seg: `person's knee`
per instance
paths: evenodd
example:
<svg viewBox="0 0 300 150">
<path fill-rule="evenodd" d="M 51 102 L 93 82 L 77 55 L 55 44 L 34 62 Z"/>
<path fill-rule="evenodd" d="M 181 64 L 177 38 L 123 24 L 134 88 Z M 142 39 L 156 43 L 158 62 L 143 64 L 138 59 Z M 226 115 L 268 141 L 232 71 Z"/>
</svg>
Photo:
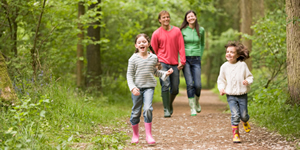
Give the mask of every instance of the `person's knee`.
<svg viewBox="0 0 300 150">
<path fill-rule="evenodd" d="M 241 119 L 243 122 L 247 122 L 249 119 L 250 118 L 249 115 L 243 115 L 242 114 Z"/>
</svg>

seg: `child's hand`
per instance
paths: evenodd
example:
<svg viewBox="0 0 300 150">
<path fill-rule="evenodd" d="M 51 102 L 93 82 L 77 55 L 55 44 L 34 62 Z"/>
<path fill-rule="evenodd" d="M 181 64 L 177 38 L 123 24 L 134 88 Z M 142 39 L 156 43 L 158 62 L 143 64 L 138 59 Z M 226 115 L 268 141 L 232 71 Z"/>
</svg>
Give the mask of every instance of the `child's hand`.
<svg viewBox="0 0 300 150">
<path fill-rule="evenodd" d="M 243 83 L 243 85 L 247 86 L 248 85 L 248 81 L 246 80 L 244 80 Z"/>
<path fill-rule="evenodd" d="M 226 94 L 224 89 L 222 89 L 220 90 L 220 94 L 222 97 L 225 93 Z"/>
<path fill-rule="evenodd" d="M 132 94 L 136 96 L 140 95 L 140 92 L 138 88 L 136 87 L 134 88 L 133 88 L 131 92 L 132 92 Z"/>
<path fill-rule="evenodd" d="M 159 71 L 160 70 L 162 69 L 162 66 L 160 62 L 157 62 L 156 67 Z"/>
<path fill-rule="evenodd" d="M 173 73 L 173 69 L 171 68 L 167 71 L 166 75 L 168 76 Z"/>
</svg>

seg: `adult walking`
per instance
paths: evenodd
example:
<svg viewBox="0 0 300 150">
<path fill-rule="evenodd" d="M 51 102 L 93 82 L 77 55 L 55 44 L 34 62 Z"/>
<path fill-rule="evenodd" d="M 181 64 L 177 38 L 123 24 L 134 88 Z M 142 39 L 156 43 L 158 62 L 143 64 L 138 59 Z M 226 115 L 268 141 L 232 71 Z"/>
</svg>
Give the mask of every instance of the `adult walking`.
<svg viewBox="0 0 300 150">
<path fill-rule="evenodd" d="M 169 70 L 171 68 L 173 69 L 173 73 L 164 81 L 160 79 L 161 89 L 161 94 L 163 102 L 164 108 L 164 117 L 171 117 L 173 110 L 173 102 L 175 98 L 179 91 L 179 70 L 181 70 L 185 64 L 186 60 L 185 59 L 185 53 L 183 37 L 179 28 L 172 25 L 170 25 L 170 13 L 164 10 L 158 14 L 158 20 L 161 25 L 158 29 L 153 32 L 151 40 L 151 44 L 154 50 L 157 55 L 158 59 L 162 66 L 162 70 L 165 71 Z M 179 64 L 178 57 L 178 53 L 180 56 L 180 62 Z"/>
<path fill-rule="evenodd" d="M 188 99 L 191 111 L 191 116 L 196 116 L 198 112 L 199 114 L 201 111 L 201 107 L 199 103 L 199 100 L 201 92 L 201 58 L 203 54 L 204 49 L 205 39 L 204 33 L 205 31 L 203 27 L 200 27 L 197 21 L 197 17 L 195 12 L 191 10 L 187 12 L 186 13 L 183 22 L 180 28 L 181 31 L 183 36 L 184 40 L 186 59 L 186 63 L 183 69 L 185 80 L 186 80 L 187 90 Z"/>
</svg>

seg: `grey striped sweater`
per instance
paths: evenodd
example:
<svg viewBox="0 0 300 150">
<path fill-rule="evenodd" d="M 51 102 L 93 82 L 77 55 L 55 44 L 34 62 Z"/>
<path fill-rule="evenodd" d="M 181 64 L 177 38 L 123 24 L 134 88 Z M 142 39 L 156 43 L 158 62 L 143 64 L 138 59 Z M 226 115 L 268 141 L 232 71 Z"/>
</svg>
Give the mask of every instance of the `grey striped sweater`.
<svg viewBox="0 0 300 150">
<path fill-rule="evenodd" d="M 166 73 L 166 71 L 162 71 L 157 69 L 155 66 L 157 62 L 157 56 L 151 53 L 149 53 L 148 59 L 144 59 L 139 56 L 138 53 L 134 53 L 130 58 L 128 62 L 127 77 L 127 81 L 130 91 L 135 87 L 140 88 L 146 88 L 155 87 L 157 83 L 155 77 L 154 79 L 154 75 L 158 77 L 160 77 L 164 80 L 167 78 Z"/>
</svg>

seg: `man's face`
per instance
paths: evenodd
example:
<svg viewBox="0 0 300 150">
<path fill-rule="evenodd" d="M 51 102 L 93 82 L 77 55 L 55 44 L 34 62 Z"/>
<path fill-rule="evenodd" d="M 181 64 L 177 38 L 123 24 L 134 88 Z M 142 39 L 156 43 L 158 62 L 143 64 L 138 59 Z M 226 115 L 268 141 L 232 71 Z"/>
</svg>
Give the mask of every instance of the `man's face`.
<svg viewBox="0 0 300 150">
<path fill-rule="evenodd" d="M 170 15 L 167 13 L 163 14 L 160 16 L 159 22 L 162 24 L 160 25 L 168 26 L 170 23 Z"/>
</svg>

